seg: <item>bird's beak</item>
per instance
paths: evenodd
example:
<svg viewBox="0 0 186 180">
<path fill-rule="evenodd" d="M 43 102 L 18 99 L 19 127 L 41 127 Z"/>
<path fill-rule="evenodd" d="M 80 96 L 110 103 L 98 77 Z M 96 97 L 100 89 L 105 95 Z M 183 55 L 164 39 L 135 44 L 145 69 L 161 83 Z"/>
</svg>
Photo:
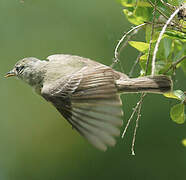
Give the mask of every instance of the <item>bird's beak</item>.
<svg viewBox="0 0 186 180">
<path fill-rule="evenodd" d="M 6 74 L 4 77 L 5 77 L 8 78 L 6 77 L 16 76 L 16 73 L 12 70 L 7 73 Z"/>
</svg>

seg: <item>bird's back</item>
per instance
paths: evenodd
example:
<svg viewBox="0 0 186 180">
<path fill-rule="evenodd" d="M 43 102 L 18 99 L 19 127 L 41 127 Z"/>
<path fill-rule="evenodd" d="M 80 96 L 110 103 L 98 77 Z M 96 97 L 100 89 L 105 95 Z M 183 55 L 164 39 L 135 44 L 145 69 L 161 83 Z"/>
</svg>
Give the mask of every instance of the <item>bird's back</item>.
<svg viewBox="0 0 186 180">
<path fill-rule="evenodd" d="M 62 54 L 55 54 L 57 55 L 52 55 L 46 58 L 49 60 L 49 61 L 47 69 L 47 73 L 46 76 L 47 80 L 54 81 L 59 79 L 63 77 L 69 77 L 69 75 L 71 75 L 81 70 L 87 71 L 91 71 L 99 67 L 105 67 L 105 69 L 109 69 L 113 74 L 113 78 L 116 80 L 122 78 L 128 78 L 127 75 L 124 74 L 116 71 L 111 68 L 111 67 L 104 65 L 100 63 L 87 58 L 85 58 L 78 56 Z M 53 74 L 52 76 L 50 75 Z M 53 77 L 52 79 L 50 78 Z"/>
</svg>

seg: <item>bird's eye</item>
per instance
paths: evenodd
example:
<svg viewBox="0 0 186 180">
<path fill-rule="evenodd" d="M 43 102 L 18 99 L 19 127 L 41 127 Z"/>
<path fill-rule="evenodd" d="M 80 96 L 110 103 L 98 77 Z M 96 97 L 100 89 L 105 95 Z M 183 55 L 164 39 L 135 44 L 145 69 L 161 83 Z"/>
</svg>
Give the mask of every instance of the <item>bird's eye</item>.
<svg viewBox="0 0 186 180">
<path fill-rule="evenodd" d="M 24 68 L 24 66 L 17 66 L 16 69 L 16 70 L 19 74 Z"/>
</svg>

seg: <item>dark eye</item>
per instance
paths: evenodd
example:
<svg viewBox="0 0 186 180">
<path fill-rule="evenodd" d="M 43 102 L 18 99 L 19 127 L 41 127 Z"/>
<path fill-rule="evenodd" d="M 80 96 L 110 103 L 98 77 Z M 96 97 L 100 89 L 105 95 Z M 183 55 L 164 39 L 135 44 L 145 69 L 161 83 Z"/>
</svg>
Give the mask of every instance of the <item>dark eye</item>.
<svg viewBox="0 0 186 180">
<path fill-rule="evenodd" d="M 16 70 L 19 74 L 24 68 L 24 66 L 17 66 L 16 69 Z"/>
</svg>

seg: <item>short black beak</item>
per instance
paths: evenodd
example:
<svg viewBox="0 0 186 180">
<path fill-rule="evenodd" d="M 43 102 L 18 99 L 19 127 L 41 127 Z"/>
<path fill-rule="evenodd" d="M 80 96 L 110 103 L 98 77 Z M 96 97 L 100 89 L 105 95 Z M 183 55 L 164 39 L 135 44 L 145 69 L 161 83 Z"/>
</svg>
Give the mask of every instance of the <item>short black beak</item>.
<svg viewBox="0 0 186 180">
<path fill-rule="evenodd" d="M 8 78 L 6 77 L 16 76 L 15 72 L 12 70 L 8 72 L 4 77 L 5 77 Z"/>
</svg>

